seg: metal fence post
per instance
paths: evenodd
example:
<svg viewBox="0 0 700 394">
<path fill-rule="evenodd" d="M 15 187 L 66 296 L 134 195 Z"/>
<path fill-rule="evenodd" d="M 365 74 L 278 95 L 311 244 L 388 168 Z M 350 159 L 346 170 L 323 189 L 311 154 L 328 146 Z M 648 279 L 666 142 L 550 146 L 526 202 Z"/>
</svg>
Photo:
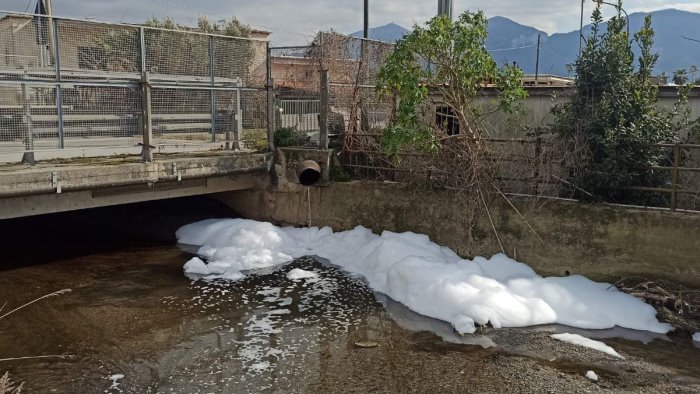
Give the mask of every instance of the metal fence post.
<svg viewBox="0 0 700 394">
<path fill-rule="evenodd" d="M 677 142 L 674 146 L 674 160 L 672 178 L 671 206 L 671 211 L 676 211 L 677 207 L 678 183 L 681 151 L 680 150 L 680 144 Z"/>
<path fill-rule="evenodd" d="M 208 40 L 209 47 L 210 69 L 210 81 L 212 89 L 210 91 L 211 117 L 211 126 L 212 142 L 216 142 L 216 98 L 215 91 L 213 88 L 215 85 L 215 54 L 214 41 L 213 36 L 209 36 L 209 42 Z"/>
<path fill-rule="evenodd" d="M 55 68 L 56 80 L 56 98 L 57 120 L 59 143 L 59 148 L 64 149 L 64 126 L 63 117 L 62 94 L 61 81 L 62 83 L 61 74 L 60 58 L 59 45 L 58 21 L 54 19 L 52 24 Z"/>
<path fill-rule="evenodd" d="M 321 70 L 320 87 L 320 102 L 319 125 L 320 130 L 319 141 L 319 148 L 324 150 L 328 149 L 329 141 L 329 71 L 326 69 Z"/>
<path fill-rule="evenodd" d="M 140 47 L 140 69 L 142 77 L 142 79 L 147 70 L 146 69 L 147 65 L 146 64 L 146 48 L 145 31 L 144 27 L 140 27 L 139 29 Z"/>
<path fill-rule="evenodd" d="M 27 138 L 25 144 L 25 151 L 22 158 L 22 163 L 31 165 L 35 164 L 33 136 L 33 125 L 31 111 L 31 104 L 29 94 L 29 90 L 27 84 L 23 82 L 22 87 L 22 101 L 24 109 L 24 123 L 26 126 Z M 22 77 L 26 79 L 26 76 Z"/>
<path fill-rule="evenodd" d="M 542 149 L 542 141 L 541 137 L 537 137 L 535 141 L 535 145 L 534 160 L 535 160 L 534 167 L 534 171 L 533 176 L 534 180 L 533 187 L 534 185 L 533 195 L 538 197 L 539 193 L 539 188 L 540 168 L 542 163 L 541 159 Z"/>
<path fill-rule="evenodd" d="M 141 74 L 141 93 L 142 101 L 141 105 L 142 131 L 142 148 L 141 157 L 143 162 L 153 162 L 152 141 L 152 118 L 151 95 L 150 76 L 147 70 L 147 64 L 146 57 L 147 53 L 144 27 L 139 27 L 140 40 Z"/>
<path fill-rule="evenodd" d="M 267 47 L 267 118 L 268 149 L 272 152 L 275 148 L 274 144 L 275 122 L 275 106 L 274 83 L 272 76 L 272 52 L 268 42 Z"/>
<path fill-rule="evenodd" d="M 236 139 L 235 146 L 237 150 L 242 150 L 243 146 L 241 142 L 242 141 L 243 121 L 243 117 L 241 101 L 241 97 L 242 91 L 241 92 L 242 82 L 239 78 L 238 84 L 238 88 L 236 91 L 236 135 Z"/>
<path fill-rule="evenodd" d="M 142 99 L 142 114 L 143 124 L 142 137 L 143 137 L 141 158 L 143 162 L 153 162 L 152 129 L 152 118 L 151 95 L 150 76 L 148 72 L 144 72 L 141 81 Z"/>
</svg>

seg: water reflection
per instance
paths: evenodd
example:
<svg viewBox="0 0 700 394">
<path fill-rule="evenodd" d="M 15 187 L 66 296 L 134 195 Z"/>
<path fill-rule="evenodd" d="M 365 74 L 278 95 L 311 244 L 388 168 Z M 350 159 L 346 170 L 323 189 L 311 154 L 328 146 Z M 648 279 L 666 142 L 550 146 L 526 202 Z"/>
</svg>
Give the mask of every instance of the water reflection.
<svg viewBox="0 0 700 394">
<path fill-rule="evenodd" d="M 409 391 L 417 387 L 404 387 L 407 371 L 423 380 L 412 380 L 412 385 L 434 385 L 459 376 L 459 370 L 447 377 L 443 372 L 472 362 L 479 366 L 496 352 L 517 351 L 517 343 L 525 341 L 530 330 L 487 330 L 481 335 L 457 335 L 447 323 L 421 316 L 383 295 L 374 293 L 360 278 L 350 276 L 326 262 L 304 257 L 284 266 L 251 275 L 239 282 L 205 281 L 183 277 L 182 266 L 190 254 L 172 246 L 121 250 L 5 271 L 0 276 L 0 299 L 15 305 L 58 288 L 71 287 L 73 292 L 36 305 L 0 325 L 0 357 L 72 353 L 74 359 L 11 362 L 1 365 L 17 378 L 26 382 L 26 392 L 222 392 L 280 392 L 341 391 L 349 378 L 368 385 L 352 389 L 367 392 L 383 386 Z M 632 354 L 644 354 L 644 346 L 669 346 L 655 337 L 618 330 L 591 332 L 553 326 L 534 330 L 577 332 L 592 338 L 622 337 L 651 343 L 647 345 L 620 339 L 612 346 Z M 673 352 L 684 355 L 680 360 L 662 359 L 668 365 L 699 364 L 697 350 L 687 345 Z M 294 281 L 286 276 L 294 268 L 314 272 L 318 276 Z M 376 342 L 377 348 L 359 349 L 357 342 Z M 427 364 L 421 360 L 432 352 L 440 356 Z M 435 368 L 435 373 L 423 376 L 423 369 Z M 684 372 L 697 375 L 692 366 Z M 458 352 L 453 359 L 445 351 Z"/>
</svg>

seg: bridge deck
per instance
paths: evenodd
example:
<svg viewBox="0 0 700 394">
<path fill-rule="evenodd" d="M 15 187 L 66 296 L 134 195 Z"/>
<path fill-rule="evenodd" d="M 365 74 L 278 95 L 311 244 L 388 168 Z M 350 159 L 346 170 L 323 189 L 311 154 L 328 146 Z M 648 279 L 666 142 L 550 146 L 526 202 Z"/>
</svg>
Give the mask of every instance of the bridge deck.
<svg viewBox="0 0 700 394">
<path fill-rule="evenodd" d="M 257 183 L 265 184 L 270 154 L 221 151 L 169 154 L 157 154 L 153 163 L 142 163 L 137 156 L 121 156 L 90 158 L 57 159 L 38 163 L 33 166 L 17 164 L 0 165 L 0 219 L 144 201 L 214 193 L 251 188 Z"/>
</svg>

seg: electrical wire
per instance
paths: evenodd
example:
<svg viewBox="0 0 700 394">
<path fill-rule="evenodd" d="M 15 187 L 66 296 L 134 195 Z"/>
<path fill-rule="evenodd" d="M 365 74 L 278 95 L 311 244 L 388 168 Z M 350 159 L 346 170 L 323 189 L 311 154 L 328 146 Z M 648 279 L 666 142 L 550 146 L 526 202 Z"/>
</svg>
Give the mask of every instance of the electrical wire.
<svg viewBox="0 0 700 394">
<path fill-rule="evenodd" d="M 487 49 L 488 52 L 496 52 L 509 51 L 513 50 L 529 48 L 538 46 L 536 45 L 538 44 L 533 44 L 529 45 L 523 46 L 509 48 L 491 49 Z M 541 45 L 540 45 L 541 47 L 543 46 Z"/>
</svg>

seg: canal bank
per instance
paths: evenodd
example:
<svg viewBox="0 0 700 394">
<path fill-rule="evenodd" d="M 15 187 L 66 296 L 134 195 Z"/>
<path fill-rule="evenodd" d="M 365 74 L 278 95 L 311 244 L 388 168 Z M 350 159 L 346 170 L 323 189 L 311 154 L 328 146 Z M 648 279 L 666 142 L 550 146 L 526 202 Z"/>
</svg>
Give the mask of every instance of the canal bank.
<svg viewBox="0 0 700 394">
<path fill-rule="evenodd" d="M 470 198 L 467 191 L 428 190 L 405 184 L 356 181 L 345 183 L 333 183 L 307 188 L 289 182 L 277 188 L 240 191 L 214 195 L 243 217 L 285 225 L 304 226 L 311 220 L 312 226 L 329 226 L 336 231 L 348 230 L 360 225 L 379 233 L 385 230 L 396 232 L 408 231 L 428 235 L 432 241 L 450 248 L 464 257 L 491 256 L 502 251 L 494 232 L 495 227 L 506 254 L 529 265 L 541 275 L 548 276 L 584 275 L 594 280 L 615 282 L 623 278 L 633 276 L 666 280 L 700 290 L 700 236 L 700 214 L 672 212 L 630 207 L 585 204 L 564 200 L 523 198 L 515 197 L 511 199 L 517 210 L 504 200 L 495 204 L 490 209 L 493 228 L 485 210 L 481 210 L 474 221 L 470 220 L 471 212 L 460 211 L 462 198 Z"/>
<path fill-rule="evenodd" d="M 486 328 L 474 335 L 457 336 L 449 324 L 417 315 L 328 264 L 304 257 L 273 271 L 259 273 L 239 282 L 213 282 L 191 281 L 182 274 L 182 264 L 193 255 L 187 250 L 159 242 L 131 247 L 119 246 L 113 249 L 1 271 L 0 295 L 11 307 L 59 288 L 72 288 L 72 292 L 37 303 L 0 323 L 0 357 L 39 355 L 71 355 L 65 358 L 17 360 L 0 364 L 17 380 L 25 382 L 25 392 L 191 393 L 296 392 L 432 392 L 543 393 L 551 392 L 690 393 L 700 389 L 700 351 L 687 343 L 629 330 L 584 331 L 558 326 L 495 330 Z M 602 340 L 624 355 L 624 360 L 554 340 L 549 336 L 558 332 L 573 332 Z M 295 268 L 317 273 L 317 281 L 289 278 Z M 595 383 L 583 376 L 591 369 L 601 378 Z"/>
<path fill-rule="evenodd" d="M 321 261 L 305 258 L 277 268 L 256 273 L 239 282 L 196 282 L 183 275 L 183 264 L 193 256 L 194 250 L 175 246 L 174 235 L 177 227 L 203 219 L 235 216 L 230 207 L 205 198 L 132 205 L 1 222 L 9 246 L 1 252 L 0 300 L 11 308 L 54 291 L 70 287 L 71 292 L 39 302 L 0 321 L 0 358 L 55 355 L 70 357 L 2 361 L 0 372 L 8 371 L 15 380 L 25 382 L 25 392 L 184 392 L 400 392 L 469 391 L 489 393 L 605 392 L 636 393 L 697 392 L 700 388 L 700 351 L 687 340 L 625 330 L 588 331 L 559 326 L 496 330 L 486 327 L 472 335 L 458 336 L 449 324 L 416 314 L 383 295 L 371 291 L 363 281 Z M 363 205 L 343 206 L 342 200 L 357 201 L 356 195 L 377 198 L 395 185 L 376 184 L 371 190 L 349 184 L 336 186 L 334 199 L 327 198 L 328 187 L 312 193 L 312 208 L 332 202 L 338 216 L 335 226 L 356 224 L 351 220 L 371 220 L 397 231 L 415 219 L 402 208 L 360 211 Z M 575 333 L 605 342 L 626 358 L 618 359 L 599 352 L 556 341 L 552 333 Z M 289 279 L 294 268 L 314 272 L 319 280 Z M 407 195 L 404 208 L 417 208 L 416 218 L 441 211 L 410 204 Z M 325 218 L 312 211 L 312 224 L 320 225 Z M 593 370 L 601 379 L 594 383 L 584 376 Z M 300 222 L 304 218 L 303 199 L 298 208 Z"/>
</svg>

